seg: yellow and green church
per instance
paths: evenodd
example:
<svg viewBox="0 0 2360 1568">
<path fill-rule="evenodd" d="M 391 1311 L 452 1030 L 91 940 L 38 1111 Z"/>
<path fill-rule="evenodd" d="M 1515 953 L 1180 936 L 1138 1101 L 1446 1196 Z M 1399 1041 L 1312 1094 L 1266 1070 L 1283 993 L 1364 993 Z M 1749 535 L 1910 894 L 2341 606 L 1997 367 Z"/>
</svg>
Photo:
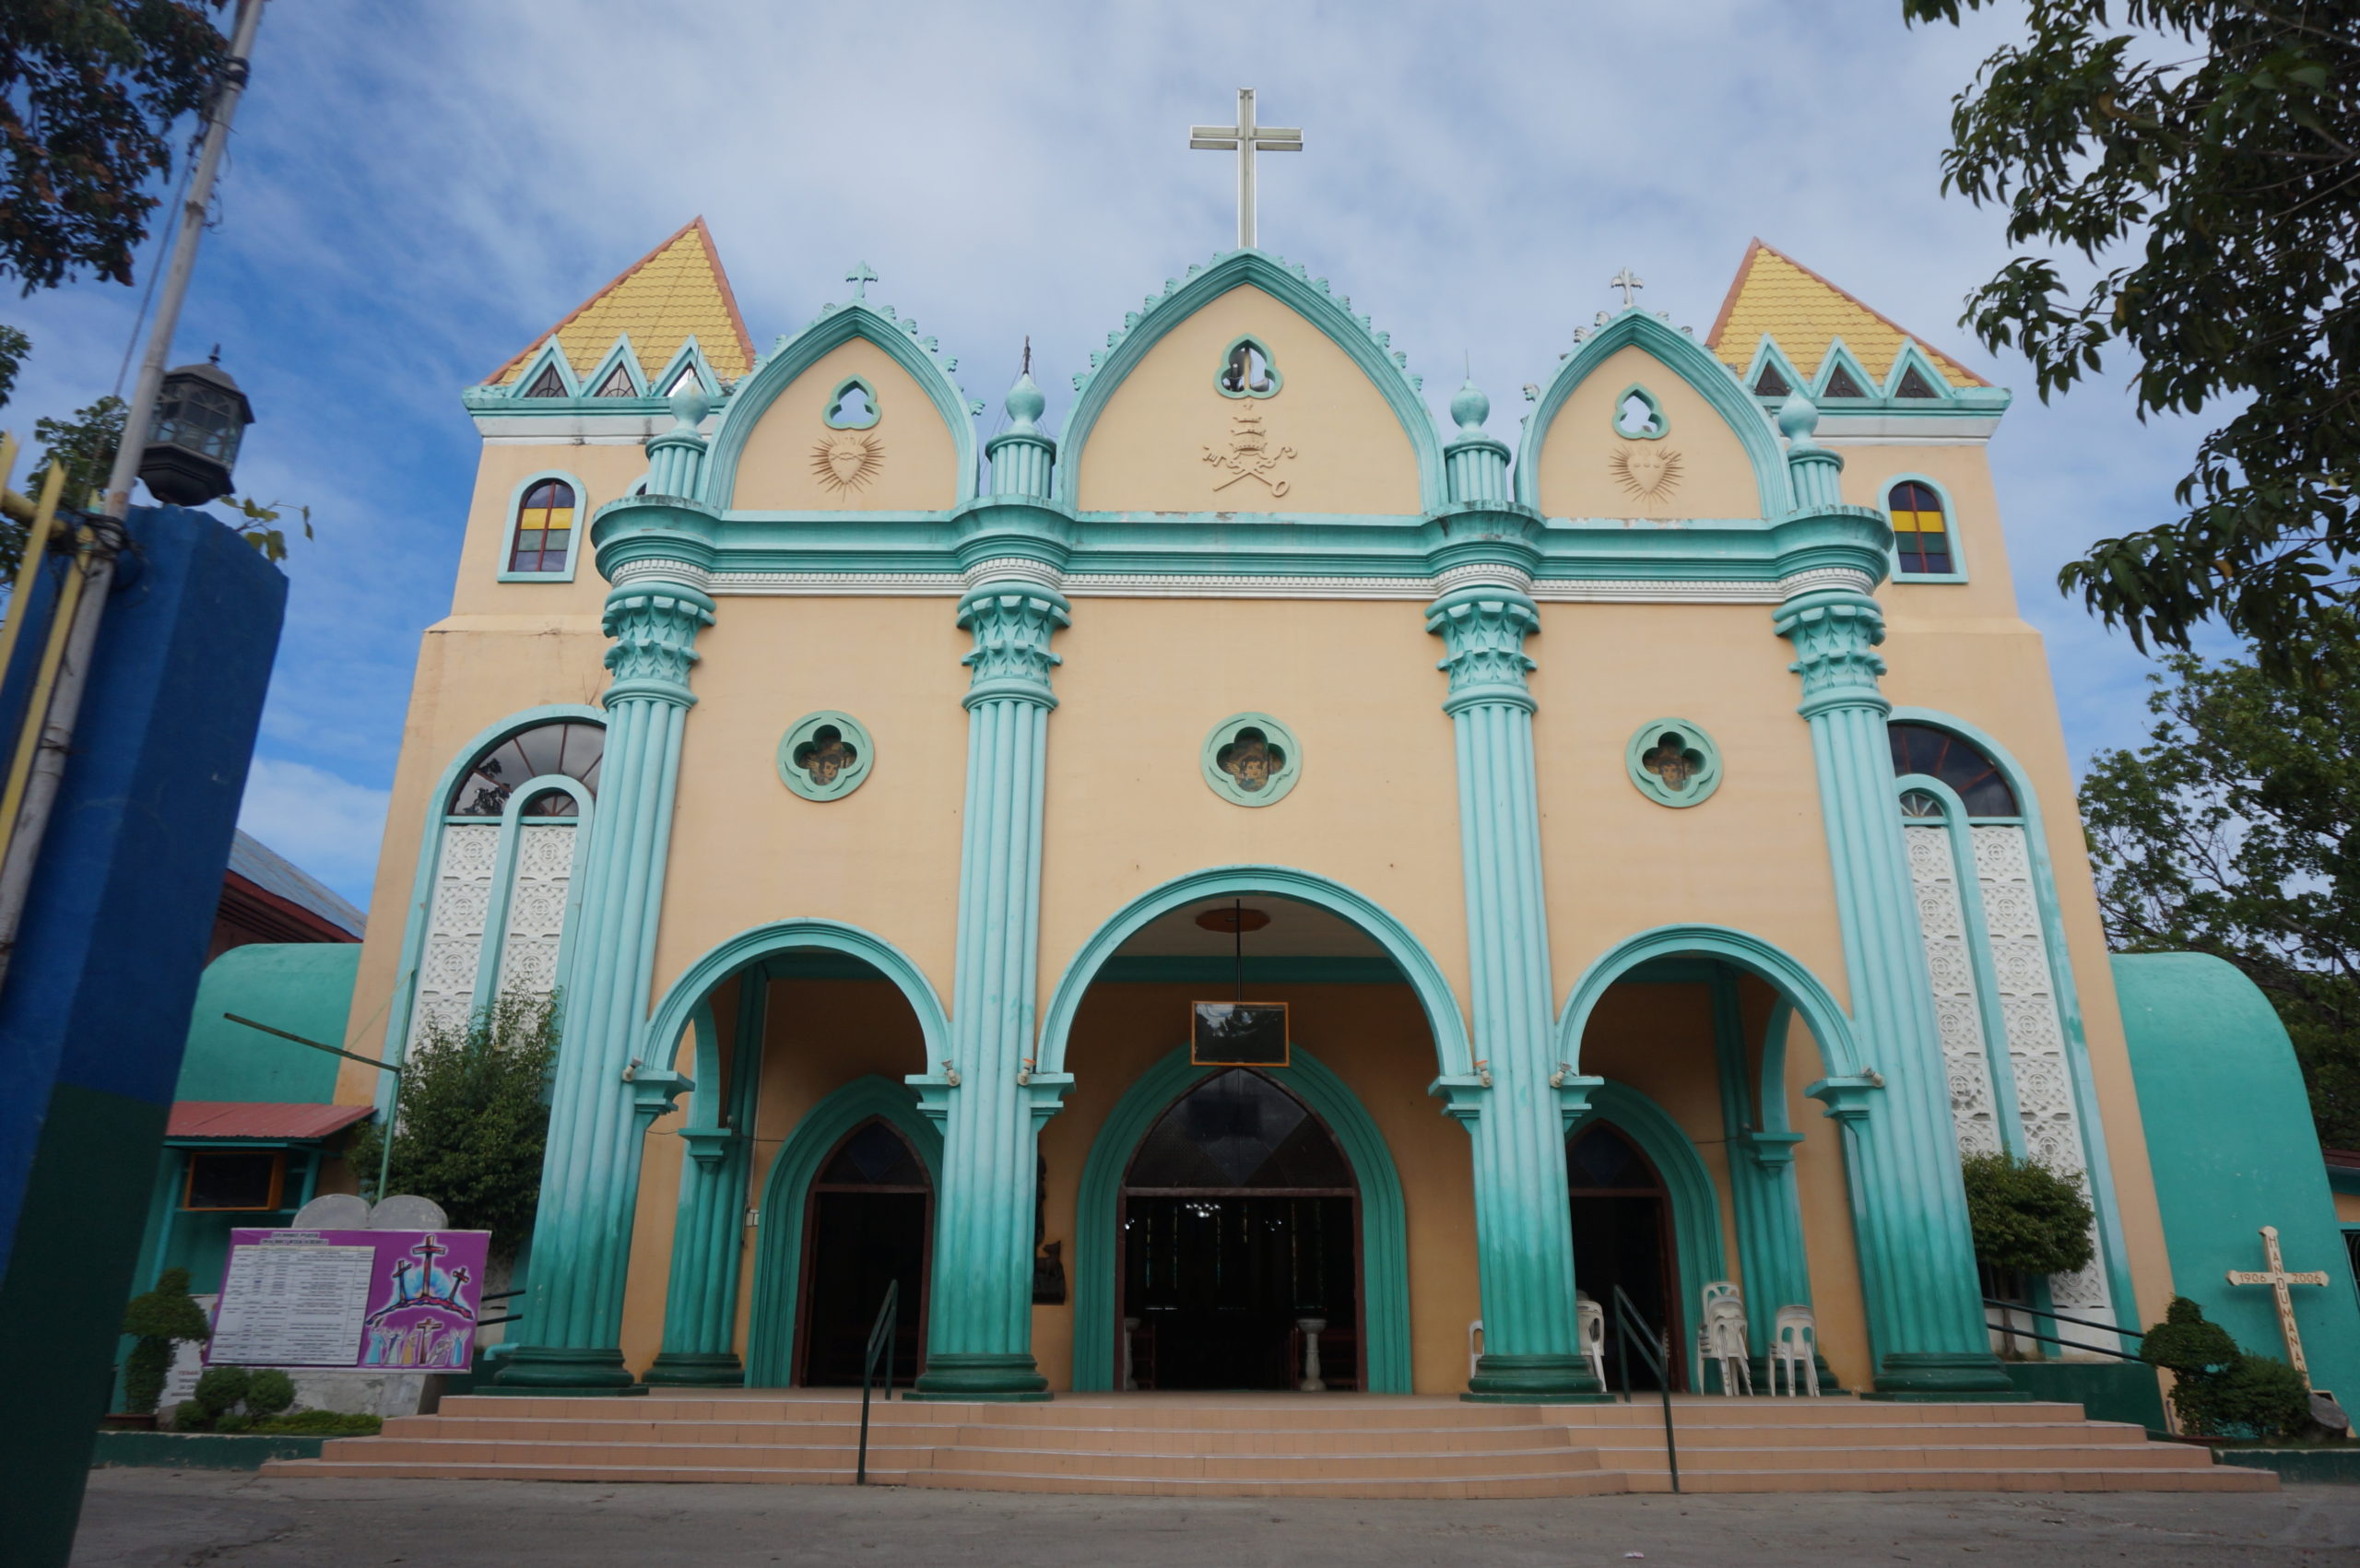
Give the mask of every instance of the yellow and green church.
<svg viewBox="0 0 2360 1568">
<path fill-rule="evenodd" d="M 1602 1397 L 1595 1303 L 1669 1341 L 1674 1385 L 1717 1390 L 1731 1366 L 1697 1351 L 1699 1330 L 1736 1316 L 1759 1370 L 1787 1319 L 1810 1322 L 1823 1386 L 1898 1400 L 2073 1397 L 2185 1292 L 2260 1351 L 2281 1350 L 2271 1291 L 2230 1286 L 2276 1226 L 2290 1267 L 2337 1271 L 2295 1303 L 2315 1385 L 2360 1392 L 2360 1321 L 2292 1055 L 2259 992 L 2209 958 L 2108 956 L 2042 643 L 2019 614 L 1988 455 L 2011 395 L 1783 253 L 1755 242 L 1702 335 L 1632 303 L 1583 327 L 1513 421 L 1470 382 L 1437 419 L 1402 352 L 1326 277 L 1248 246 L 1163 279 L 1078 371 L 1058 429 L 1031 372 L 984 400 L 862 265 L 809 323 L 759 351 L 702 221 L 688 224 L 463 396 L 483 444 L 449 616 L 425 631 L 345 1047 L 388 1059 L 509 995 L 556 996 L 562 1022 L 544 1185 L 498 1389 L 538 1393 L 855 1384 L 889 1285 L 898 1360 L 920 1398 L 1040 1400 L 1072 1391 L 1328 1388 L 1569 1405 Z M 2082 1182 L 2094 1214 L 2087 1267 L 2025 1282 L 2001 1336 L 1971 1243 L 1961 1158 L 2003 1150 Z M 336 1096 L 358 1106 L 389 1091 L 348 1063 Z"/>
</svg>

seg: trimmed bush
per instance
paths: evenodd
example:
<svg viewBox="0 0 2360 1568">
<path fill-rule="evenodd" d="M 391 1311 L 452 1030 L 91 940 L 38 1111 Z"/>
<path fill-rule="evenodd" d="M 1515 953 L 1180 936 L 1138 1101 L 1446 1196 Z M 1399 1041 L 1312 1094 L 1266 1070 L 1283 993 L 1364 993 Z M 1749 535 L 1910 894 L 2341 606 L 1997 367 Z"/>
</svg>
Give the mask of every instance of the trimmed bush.
<svg viewBox="0 0 2360 1568">
<path fill-rule="evenodd" d="M 2087 1266 L 2094 1254 L 2089 1231 L 2094 1215 L 2079 1178 L 2059 1174 L 2036 1161 L 2001 1152 L 1969 1155 L 1962 1162 L 1976 1259 L 1994 1268 L 2037 1276 L 2071 1273 Z"/>
<path fill-rule="evenodd" d="M 273 1368 L 258 1370 L 253 1373 L 243 1402 L 246 1413 L 264 1420 L 282 1414 L 294 1402 L 296 1392 L 292 1380 L 285 1372 Z"/>
<path fill-rule="evenodd" d="M 161 1273 L 154 1289 L 127 1303 L 122 1331 L 137 1338 L 126 1361 L 124 1372 L 125 1408 L 135 1414 L 154 1414 L 169 1374 L 177 1342 L 208 1339 L 211 1326 L 189 1292 L 190 1274 L 185 1268 L 171 1268 Z"/>
<path fill-rule="evenodd" d="M 2280 1439 L 2304 1429 L 2309 1421 L 2308 1391 L 2300 1375 L 2283 1361 L 2242 1351 L 2226 1329 L 2206 1319 L 2197 1303 L 2176 1296 L 2169 1304 L 2165 1320 L 2149 1330 L 2142 1345 L 2142 1358 L 2176 1374 L 2170 1399 L 2185 1432 L 2194 1435 Z"/>
<path fill-rule="evenodd" d="M 220 1365 L 207 1368 L 200 1376 L 195 1385 L 193 1401 L 210 1421 L 217 1420 L 238 1406 L 245 1397 L 251 1385 L 252 1373 L 243 1366 Z"/>
</svg>

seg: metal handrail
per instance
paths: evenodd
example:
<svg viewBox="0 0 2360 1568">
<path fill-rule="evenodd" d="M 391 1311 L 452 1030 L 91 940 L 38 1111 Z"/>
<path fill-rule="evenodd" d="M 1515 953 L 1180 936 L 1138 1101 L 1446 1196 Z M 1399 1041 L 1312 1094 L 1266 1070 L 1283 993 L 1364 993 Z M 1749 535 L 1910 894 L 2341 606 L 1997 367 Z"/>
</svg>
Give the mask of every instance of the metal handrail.
<svg viewBox="0 0 2360 1568">
<path fill-rule="evenodd" d="M 1646 1323 L 1619 1284 L 1611 1287 L 1617 1326 L 1617 1356 L 1624 1404 L 1633 1403 L 1628 1369 L 1628 1350 L 1634 1339 L 1658 1377 L 1661 1397 L 1671 1491 L 1682 1492 L 1670 1396 L 1668 1362 L 1670 1352 L 1670 1342 Z"/>
<path fill-rule="evenodd" d="M 2128 1329 L 2118 1323 L 2099 1323 L 2092 1317 L 2069 1317 L 2063 1313 L 2051 1313 L 2017 1302 L 2002 1302 L 1995 1296 L 1985 1296 L 1984 1306 L 1995 1306 L 2004 1313 L 2028 1313 L 2036 1317 L 2047 1317 L 2085 1329 L 2101 1329 L 2108 1334 L 2120 1334 L 2125 1339 L 2146 1340 L 2141 1329 Z M 2106 1347 L 2083 1343 L 2077 1339 L 2058 1339 L 2055 1334 L 2041 1334 L 2038 1329 L 2021 1329 L 2012 1323 L 1986 1323 L 1981 1326 L 2005 1334 L 2023 1334 L 2025 1339 L 2035 1339 L 2072 1350 L 2084 1350 L 2091 1355 L 2111 1355 L 2117 1361 L 2149 1361 L 2144 1355 L 2132 1355 L 2125 1350 L 2107 1350 Z"/>
<path fill-rule="evenodd" d="M 898 1303 L 898 1279 L 890 1281 L 867 1342 L 863 1369 L 861 1416 L 856 1484 L 866 1485 L 866 1462 L 869 1433 L 872 1377 L 881 1352 L 885 1364 L 885 1398 L 891 1400 L 895 1319 Z"/>
</svg>

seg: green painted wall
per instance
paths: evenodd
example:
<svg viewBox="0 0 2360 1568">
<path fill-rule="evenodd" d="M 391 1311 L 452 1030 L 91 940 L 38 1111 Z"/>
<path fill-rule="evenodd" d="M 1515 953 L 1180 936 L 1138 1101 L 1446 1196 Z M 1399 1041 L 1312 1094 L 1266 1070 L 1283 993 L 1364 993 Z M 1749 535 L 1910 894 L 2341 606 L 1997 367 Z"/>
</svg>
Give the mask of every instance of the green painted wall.
<svg viewBox="0 0 2360 1568">
<path fill-rule="evenodd" d="M 2200 953 L 2117 955 L 2113 969 L 2177 1291 L 2196 1301 L 2249 1351 L 2285 1354 L 2269 1289 L 2227 1284 L 2225 1272 L 2264 1267 L 2260 1226 L 2277 1226 L 2287 1268 L 2328 1271 L 2329 1287 L 2293 1286 L 2295 1315 L 2315 1386 L 2360 1400 L 2360 1314 L 2302 1079 L 2288 1036 L 2264 995 L 2227 961 Z"/>
<path fill-rule="evenodd" d="M 254 944 L 228 950 L 206 967 L 201 979 L 175 1100 L 326 1104 L 333 1100 L 339 1059 L 226 1020 L 224 1013 L 235 1013 L 328 1044 L 342 1045 L 361 950 L 359 943 Z"/>
</svg>

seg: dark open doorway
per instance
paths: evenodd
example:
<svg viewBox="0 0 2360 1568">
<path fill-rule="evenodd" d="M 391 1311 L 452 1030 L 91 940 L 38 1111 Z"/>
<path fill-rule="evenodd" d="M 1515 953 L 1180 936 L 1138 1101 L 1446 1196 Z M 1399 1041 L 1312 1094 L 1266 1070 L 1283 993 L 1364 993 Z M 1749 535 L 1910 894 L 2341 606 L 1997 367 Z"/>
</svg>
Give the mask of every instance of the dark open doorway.
<svg viewBox="0 0 2360 1568">
<path fill-rule="evenodd" d="M 1122 1203 L 1119 1320 L 1138 1325 L 1127 1333 L 1134 1381 L 1142 1389 L 1286 1389 L 1299 1386 L 1304 1375 L 1304 1323 L 1317 1321 L 1322 1379 L 1330 1389 L 1360 1386 L 1359 1195 L 1350 1163 L 1326 1126 L 1269 1076 L 1233 1068 L 1207 1079 L 1174 1103 L 1143 1139 L 1127 1173 Z"/>
<path fill-rule="evenodd" d="M 812 1183 L 806 1222 L 798 1383 L 808 1386 L 860 1385 L 867 1341 L 889 1282 L 900 1282 L 894 1355 L 896 1384 L 912 1383 L 922 1369 L 926 1288 L 930 1250 L 932 1186 L 922 1161 L 899 1133 L 885 1121 L 871 1119 L 847 1134 Z"/>
<path fill-rule="evenodd" d="M 1611 1293 L 1618 1285 L 1647 1324 L 1668 1337 L 1670 1353 L 1665 1356 L 1675 1390 L 1684 1387 L 1687 1360 L 1673 1260 L 1672 1223 L 1668 1193 L 1658 1173 L 1635 1144 L 1612 1125 L 1594 1119 L 1569 1140 L 1567 1154 L 1571 1222 L 1577 1291 L 1606 1309 L 1605 1362 L 1610 1385 L 1619 1382 L 1622 1357 Z M 1635 1347 L 1627 1357 L 1632 1387 L 1653 1390 L 1659 1385 Z"/>
</svg>

